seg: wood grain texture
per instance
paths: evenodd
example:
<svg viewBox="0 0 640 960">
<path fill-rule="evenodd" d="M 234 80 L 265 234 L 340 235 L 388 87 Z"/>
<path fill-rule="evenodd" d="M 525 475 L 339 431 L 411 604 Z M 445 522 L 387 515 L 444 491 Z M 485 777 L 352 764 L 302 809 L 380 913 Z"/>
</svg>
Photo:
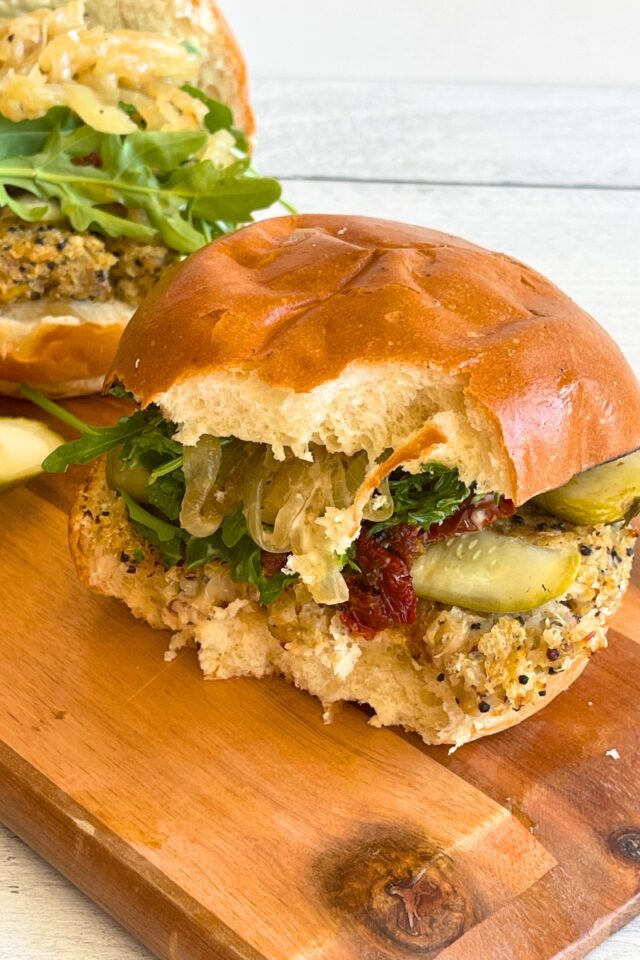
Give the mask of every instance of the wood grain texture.
<svg viewBox="0 0 640 960">
<path fill-rule="evenodd" d="M 561 699 L 523 726 L 448 756 L 443 749 L 424 749 L 415 738 L 371 729 L 359 709 L 346 707 L 331 726 L 322 725 L 319 704 L 280 681 L 204 683 L 189 652 L 168 664 L 162 661 L 163 635 L 132 619 L 121 604 L 91 595 L 76 583 L 67 553 L 65 513 L 74 479 L 43 477 L 0 498 L 3 555 L 12 561 L 0 565 L 0 588 L 4 601 L 0 720 L 0 818 L 157 953 L 171 960 L 200 960 L 212 956 L 266 960 L 429 957 L 457 960 L 489 955 L 498 960 L 578 956 L 640 907 L 635 842 L 640 836 L 639 791 L 635 766 L 640 759 L 640 744 L 630 718 L 640 682 L 640 646 L 617 630 L 613 645 Z M 86 399 L 72 405 L 90 419 L 113 418 L 114 405 Z M 0 413 L 24 413 L 26 404 L 4 401 Z M 615 745 L 622 757 L 614 763 L 605 753 Z M 629 600 L 640 608 L 637 588 Z M 34 595 L 33 583 L 47 585 Z"/>
<path fill-rule="evenodd" d="M 638 181 L 638 99 L 635 91 L 488 87 L 421 88 L 416 85 L 262 83 L 253 84 L 260 128 L 258 160 L 264 170 L 299 177 L 332 176 L 394 180 L 425 180 L 559 184 L 564 189 L 428 188 L 410 185 L 291 182 L 286 189 L 302 210 L 344 210 L 407 219 L 467 235 L 481 243 L 509 251 L 547 273 L 610 328 L 640 370 L 640 340 L 637 333 L 638 282 L 636 249 L 640 218 L 637 192 L 567 190 L 574 183 L 622 187 Z M 9 960 L 148 960 L 148 954 L 10 834 L 0 830 L 0 959 Z M 534 904 L 540 884 L 544 885 L 540 908 L 519 896 L 508 914 L 494 913 L 495 923 L 511 930 L 512 957 L 545 957 L 561 943 L 563 922 L 570 936 L 593 919 L 593 936 L 600 939 L 628 916 L 613 908 L 604 920 L 583 907 L 591 897 L 591 878 L 584 868 L 568 876 L 562 865 L 562 852 L 597 840 L 601 851 L 607 826 L 619 830 L 607 799 L 611 779 L 623 782 L 636 758 L 624 750 L 620 761 L 599 757 L 605 779 L 593 783 L 587 808 L 576 813 L 581 828 L 574 835 L 570 821 L 562 842 L 562 817 L 574 804 L 564 799 L 554 826 L 533 833 L 560 863 L 532 888 Z M 518 759 L 518 733 L 543 720 L 553 743 L 565 734 L 555 713 L 567 699 L 572 708 L 560 716 L 571 726 L 603 702 L 592 696 L 601 662 L 618 662 L 616 637 L 610 651 L 596 659 L 574 690 L 516 732 L 503 756 L 500 737 L 486 743 L 469 775 L 479 787 L 495 778 L 494 799 L 525 821 L 553 804 L 546 784 L 554 781 L 554 770 L 544 769 L 539 788 L 523 789 L 524 806 L 511 787 L 522 788 L 527 758 Z M 593 952 L 593 960 L 635 960 L 640 954 L 640 923 L 635 921 Z M 56 510 L 68 501 L 67 487 L 39 480 L 36 489 Z M 617 618 L 620 631 L 628 636 L 637 630 L 637 594 Z M 616 728 L 594 721 L 602 747 L 616 746 Z M 596 825 L 590 824 L 594 793 L 604 798 Z M 530 924 L 553 933 L 542 945 L 536 942 Z M 623 657 L 618 664 L 625 684 L 635 668 Z M 463 958 L 493 956 L 493 940 L 487 953 L 479 953 L 476 941 Z M 33 602 L 33 579 L 29 579 L 22 608 Z M 593 771 L 593 758 L 580 757 L 579 769 Z M 624 875 L 637 878 L 637 869 L 621 861 Z M 49 534 L 43 528 L 32 552 L 36 553 Z M 576 876 L 587 888 L 571 894 Z M 154 637 L 154 655 L 160 658 L 162 642 Z M 611 873 L 605 870 L 604 886 L 611 890 Z M 604 887 L 598 879 L 594 900 L 599 899 Z M 29 623 L 30 636 L 39 619 L 35 613 Z M 474 931 L 494 929 L 484 920 Z M 453 758 L 462 764 L 469 747 Z"/>
<path fill-rule="evenodd" d="M 574 187 L 597 185 L 615 188 L 640 187 L 640 97 L 636 89 L 608 87 L 511 86 L 398 82 L 291 81 L 262 78 L 253 88 L 259 130 L 257 156 L 261 169 L 280 177 L 323 178 L 464 184 L 532 184 Z"/>
<path fill-rule="evenodd" d="M 348 873 L 355 851 L 374 842 L 389 860 L 389 879 L 402 880 L 409 851 L 418 851 L 418 865 L 442 854 L 446 878 L 467 904 L 452 920 L 443 910 L 443 939 L 485 918 L 554 866 L 553 858 L 505 810 L 390 734 L 371 731 L 357 710 L 346 710 L 333 726 L 321 726 L 317 703 L 278 682 L 204 685 L 190 656 L 165 666 L 161 658 L 162 637 L 131 621 L 121 605 L 100 601 L 77 588 L 67 559 L 63 511 L 23 488 L 0 501 L 0 521 L 14 564 L 0 579 L 9 610 L 24 611 L 10 632 L 23 640 L 2 665 L 2 687 L 14 692 L 0 713 L 0 766 L 5 787 L 0 804 L 3 819 L 167 957 L 179 941 L 185 957 L 204 957 L 213 947 L 226 956 L 254 956 L 244 942 L 267 957 L 290 958 L 313 946 L 324 955 L 349 955 L 350 930 L 342 930 L 321 885 L 360 882 Z M 47 580 L 51 592 L 41 608 L 24 609 L 23 577 Z M 34 554 L 33 546 L 46 528 L 48 549 Z M 37 658 L 24 663 L 36 638 L 41 638 Z M 131 869 L 137 876 L 137 899 L 131 900 Z M 182 921 L 169 910 L 182 909 Z"/>
</svg>

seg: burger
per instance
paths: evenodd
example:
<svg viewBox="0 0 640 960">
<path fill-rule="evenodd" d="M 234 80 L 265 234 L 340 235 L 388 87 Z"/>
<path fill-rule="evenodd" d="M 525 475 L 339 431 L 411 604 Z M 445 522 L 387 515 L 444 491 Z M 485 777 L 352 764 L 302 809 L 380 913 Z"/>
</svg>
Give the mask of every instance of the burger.
<svg viewBox="0 0 640 960">
<path fill-rule="evenodd" d="M 604 329 L 544 277 L 512 258 L 422 227 L 357 217 L 308 215 L 265 220 L 215 241 L 168 271 L 137 310 L 122 339 L 105 388 L 134 399 L 137 410 L 112 427 L 87 429 L 44 461 L 50 471 L 96 459 L 70 518 L 70 544 L 78 574 L 94 590 L 119 599 L 154 628 L 172 630 L 170 652 L 192 645 L 207 678 L 283 676 L 322 701 L 326 717 L 343 700 L 369 705 L 374 725 L 399 725 L 433 743 L 459 744 L 510 726 L 537 711 L 571 683 L 606 640 L 606 629 L 629 579 L 635 535 L 629 521 L 640 506 L 640 388 L 630 368 Z"/>
<path fill-rule="evenodd" d="M 247 98 L 245 64 L 214 2 L 158 0 L 154 3 L 81 0 L 20 14 L 20 3 L 0 3 L 0 73 L 0 393 L 15 393 L 23 382 L 56 396 L 98 391 L 121 334 L 133 311 L 166 268 L 211 240 L 251 220 L 253 211 L 270 206 L 281 194 L 277 181 L 256 176 L 249 162 L 253 121 Z"/>
</svg>

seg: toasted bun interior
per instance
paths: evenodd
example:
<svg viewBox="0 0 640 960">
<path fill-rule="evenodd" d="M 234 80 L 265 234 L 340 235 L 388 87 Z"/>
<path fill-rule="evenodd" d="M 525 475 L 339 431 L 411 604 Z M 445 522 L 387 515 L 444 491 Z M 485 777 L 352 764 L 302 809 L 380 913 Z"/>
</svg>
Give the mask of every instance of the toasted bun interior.
<svg viewBox="0 0 640 960">
<path fill-rule="evenodd" d="M 428 424 L 442 433 L 442 443 L 429 449 L 429 458 L 459 469 L 463 478 L 522 503 L 541 491 L 558 487 L 582 470 L 640 447 L 640 388 L 625 358 L 603 329 L 548 280 L 512 258 L 480 248 L 463 240 L 420 227 L 357 217 L 306 215 L 265 220 L 212 243 L 169 271 L 136 313 L 123 338 L 106 383 L 121 382 L 144 404 L 158 403 L 166 417 L 180 424 L 180 440 L 192 445 L 203 433 L 271 444 L 278 457 L 286 446 L 300 457 L 308 457 L 311 442 L 350 454 L 364 448 L 375 458 L 390 448 L 405 447 L 404 464 L 420 466 L 420 434 Z"/>
</svg>

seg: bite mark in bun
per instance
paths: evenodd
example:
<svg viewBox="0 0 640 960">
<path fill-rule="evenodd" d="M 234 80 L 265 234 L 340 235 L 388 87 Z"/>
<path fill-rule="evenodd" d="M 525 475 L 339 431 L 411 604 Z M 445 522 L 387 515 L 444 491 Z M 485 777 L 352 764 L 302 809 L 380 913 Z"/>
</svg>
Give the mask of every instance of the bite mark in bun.
<svg viewBox="0 0 640 960">
<path fill-rule="evenodd" d="M 303 216 L 267 220 L 219 240 L 169 271 L 138 310 L 123 338 L 106 385 L 130 392 L 142 409 L 97 439 L 96 452 L 105 452 L 71 516 L 71 549 L 81 577 L 95 589 L 122 599 L 153 626 L 175 630 L 173 645 L 194 644 L 207 677 L 283 675 L 321 699 L 327 711 L 340 700 L 357 700 L 375 709 L 374 723 L 402 725 L 432 743 L 458 743 L 512 725 L 538 709 L 580 673 L 590 656 L 606 642 L 606 627 L 628 582 L 635 537 L 628 520 L 640 501 L 640 438 L 640 390 L 627 363 L 604 331 L 550 282 L 515 260 L 420 227 L 354 217 Z M 63 469 L 81 456 L 77 447 L 66 445 L 49 457 L 49 469 Z M 83 441 L 81 460 L 92 459 L 90 436 Z M 535 496 L 553 490 L 542 505 Z"/>
</svg>

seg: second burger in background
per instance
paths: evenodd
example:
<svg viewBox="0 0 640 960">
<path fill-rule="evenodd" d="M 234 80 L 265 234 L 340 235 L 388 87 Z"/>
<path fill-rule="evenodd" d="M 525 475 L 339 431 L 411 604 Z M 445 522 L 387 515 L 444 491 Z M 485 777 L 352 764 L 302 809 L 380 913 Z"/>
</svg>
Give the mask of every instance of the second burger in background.
<svg viewBox="0 0 640 960">
<path fill-rule="evenodd" d="M 192 15 L 177 17 L 170 3 L 154 4 L 153 16 L 166 33 L 148 32 L 151 12 L 143 4 L 132 2 L 125 14 L 116 4 L 98 5 L 77 0 L 55 9 L 41 9 L 0 22 L 0 393 L 15 393 L 24 382 L 53 395 L 76 395 L 97 390 L 131 313 L 166 268 L 187 253 L 251 220 L 253 212 L 277 202 L 281 190 L 276 180 L 256 176 L 251 167 L 248 138 L 254 124 L 247 100 L 245 68 L 240 54 L 214 3 L 193 6 Z M 214 96 L 230 101 L 245 130 L 237 129 L 231 109 Z M 105 29 L 114 26 L 146 29 Z"/>
</svg>

